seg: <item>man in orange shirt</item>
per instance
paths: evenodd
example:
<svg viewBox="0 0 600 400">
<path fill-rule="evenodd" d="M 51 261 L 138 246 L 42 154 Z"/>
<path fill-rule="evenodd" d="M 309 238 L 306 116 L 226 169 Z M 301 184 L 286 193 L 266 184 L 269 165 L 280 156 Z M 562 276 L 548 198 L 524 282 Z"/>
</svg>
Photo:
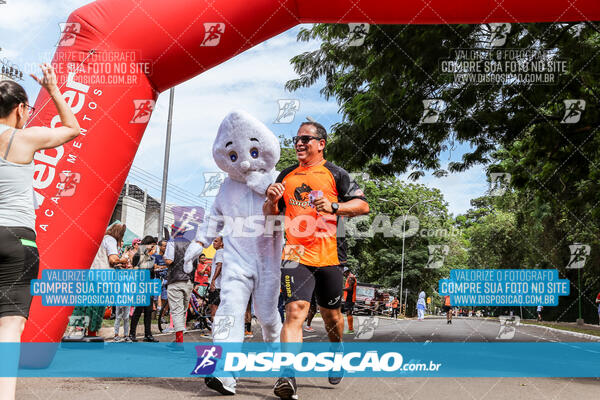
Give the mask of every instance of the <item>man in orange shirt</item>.
<svg viewBox="0 0 600 400">
<path fill-rule="evenodd" d="M 325 160 L 322 155 L 326 145 L 327 133 L 323 126 L 315 122 L 303 122 L 294 138 L 296 154 L 299 163 L 282 171 L 275 183 L 269 186 L 263 210 L 265 215 L 277 215 L 284 212 L 286 217 L 285 229 L 287 242 L 283 254 L 281 279 L 286 305 L 286 317 L 281 333 L 281 342 L 302 342 L 302 325 L 308 314 L 313 290 L 331 342 L 338 343 L 342 340 L 344 321 L 340 309 L 342 301 L 342 265 L 346 260 L 345 238 L 337 236 L 341 217 L 350 217 L 369 213 L 369 206 L 362 191 L 345 170 Z M 291 376 L 279 378 L 274 388 L 275 394 L 281 398 L 297 398 L 295 377 Z M 330 384 L 339 384 L 341 377 L 329 376 Z"/>
</svg>

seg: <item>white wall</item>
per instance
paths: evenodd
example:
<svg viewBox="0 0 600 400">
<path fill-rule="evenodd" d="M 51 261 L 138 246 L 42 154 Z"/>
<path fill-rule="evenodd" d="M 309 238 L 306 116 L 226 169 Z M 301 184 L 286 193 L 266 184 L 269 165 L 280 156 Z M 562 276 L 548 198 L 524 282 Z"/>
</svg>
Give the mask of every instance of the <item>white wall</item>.
<svg viewBox="0 0 600 400">
<path fill-rule="evenodd" d="M 128 196 L 124 196 L 122 200 L 122 222 L 126 224 L 128 229 L 135 233 L 136 237 L 142 238 L 145 232 L 146 207 L 144 203 Z"/>
</svg>

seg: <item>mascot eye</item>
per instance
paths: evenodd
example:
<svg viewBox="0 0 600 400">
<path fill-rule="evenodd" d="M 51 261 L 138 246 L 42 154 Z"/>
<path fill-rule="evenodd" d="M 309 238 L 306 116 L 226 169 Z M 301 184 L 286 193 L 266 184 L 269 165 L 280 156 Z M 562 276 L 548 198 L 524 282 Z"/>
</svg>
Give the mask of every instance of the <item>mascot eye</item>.
<svg viewBox="0 0 600 400">
<path fill-rule="evenodd" d="M 257 149 L 256 148 L 252 148 L 250 151 L 250 156 L 251 154 L 252 158 L 258 158 L 259 153 Z"/>
<path fill-rule="evenodd" d="M 232 151 L 232 152 L 229 153 L 229 156 L 232 162 L 235 162 L 238 158 L 237 153 Z"/>
</svg>

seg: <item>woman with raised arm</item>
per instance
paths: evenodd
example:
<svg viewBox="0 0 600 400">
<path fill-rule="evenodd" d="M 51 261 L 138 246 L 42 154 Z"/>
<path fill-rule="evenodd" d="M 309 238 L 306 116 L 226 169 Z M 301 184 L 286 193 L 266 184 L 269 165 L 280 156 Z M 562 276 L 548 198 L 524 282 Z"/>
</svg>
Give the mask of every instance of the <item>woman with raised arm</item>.
<svg viewBox="0 0 600 400">
<path fill-rule="evenodd" d="M 32 298 L 30 291 L 30 281 L 37 278 L 39 265 L 39 256 L 36 244 L 34 194 L 33 187 L 34 164 L 33 160 L 35 152 L 59 146 L 77 137 L 80 132 L 80 127 L 72 111 L 63 98 L 57 86 L 57 80 L 53 68 L 48 64 L 42 64 L 42 78 L 30 75 L 48 92 L 56 107 L 63 126 L 55 128 L 39 127 L 24 127 L 34 110 L 29 104 L 27 95 L 22 86 L 11 80 L 0 81 L 0 342 L 19 342 L 27 319 Z M 13 399 L 15 395 L 16 378 L 0 378 L 0 399 Z"/>
</svg>

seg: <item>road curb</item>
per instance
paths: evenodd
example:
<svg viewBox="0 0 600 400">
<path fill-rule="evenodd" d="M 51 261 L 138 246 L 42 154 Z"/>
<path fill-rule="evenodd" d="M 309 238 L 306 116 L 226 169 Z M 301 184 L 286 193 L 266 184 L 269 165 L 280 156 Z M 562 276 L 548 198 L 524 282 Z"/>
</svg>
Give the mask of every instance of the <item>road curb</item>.
<svg viewBox="0 0 600 400">
<path fill-rule="evenodd" d="M 557 332 L 574 336 L 587 339 L 596 341 L 600 341 L 600 336 L 592 335 L 579 332 L 577 332 L 555 328 L 549 327 L 548 326 L 528 323 L 526 324 L 520 324 L 522 325 L 531 326 L 545 329 L 550 331 Z"/>
</svg>

